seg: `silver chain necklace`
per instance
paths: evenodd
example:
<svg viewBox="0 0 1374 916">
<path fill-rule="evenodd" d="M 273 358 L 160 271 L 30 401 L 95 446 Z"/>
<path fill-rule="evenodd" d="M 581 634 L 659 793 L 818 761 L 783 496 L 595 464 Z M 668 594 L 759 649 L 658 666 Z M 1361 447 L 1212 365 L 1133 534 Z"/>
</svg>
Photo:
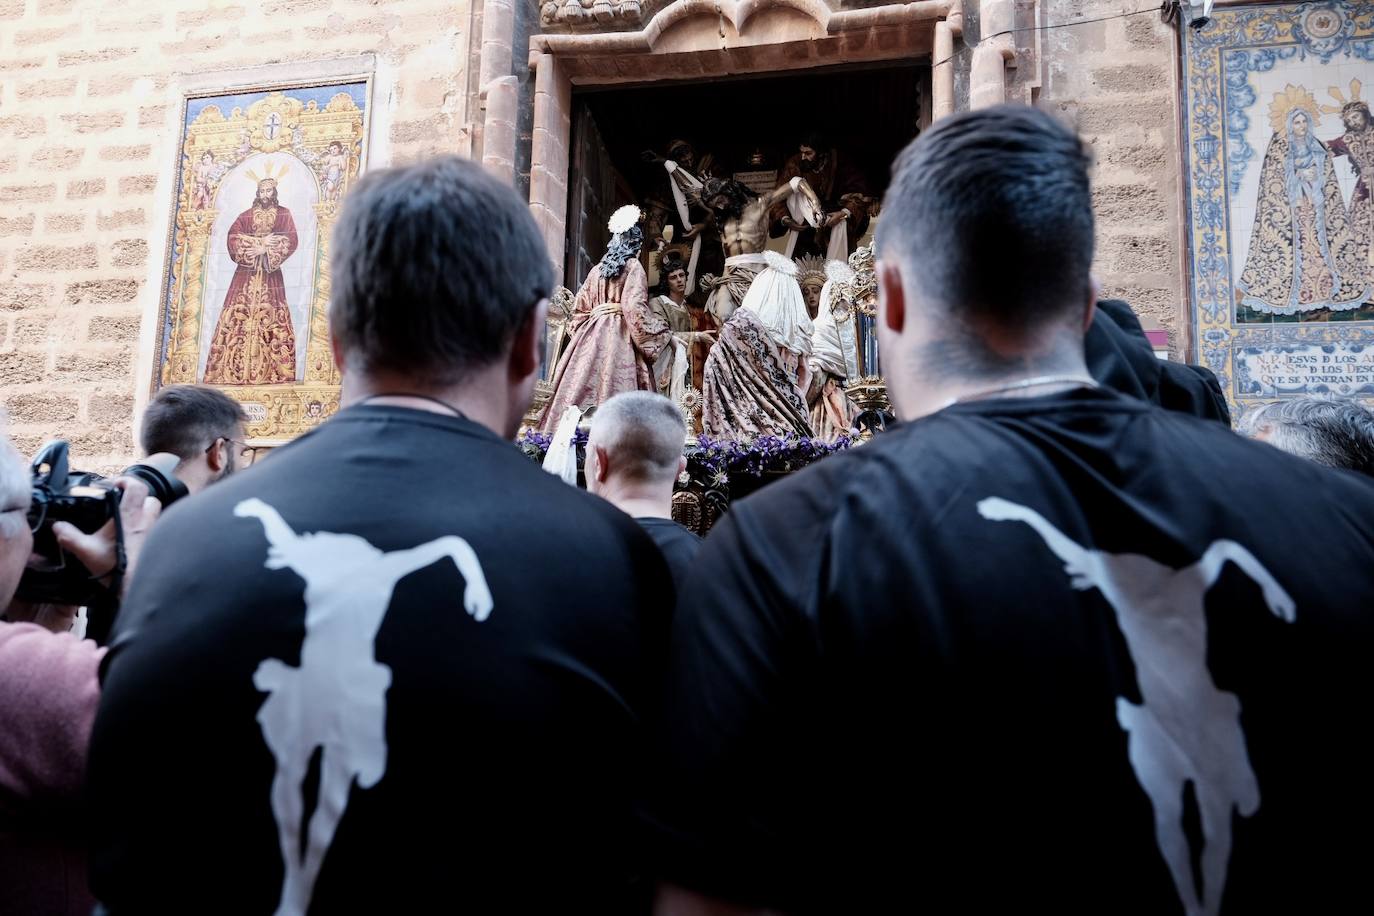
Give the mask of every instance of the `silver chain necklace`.
<svg viewBox="0 0 1374 916">
<path fill-rule="evenodd" d="M 1067 375 L 1050 375 L 1033 377 L 951 398 L 944 403 L 940 409 L 944 409 L 962 402 L 984 398 L 994 395 L 1054 384 L 1060 384 L 1098 388 L 1098 383 L 1089 376 Z"/>
</svg>

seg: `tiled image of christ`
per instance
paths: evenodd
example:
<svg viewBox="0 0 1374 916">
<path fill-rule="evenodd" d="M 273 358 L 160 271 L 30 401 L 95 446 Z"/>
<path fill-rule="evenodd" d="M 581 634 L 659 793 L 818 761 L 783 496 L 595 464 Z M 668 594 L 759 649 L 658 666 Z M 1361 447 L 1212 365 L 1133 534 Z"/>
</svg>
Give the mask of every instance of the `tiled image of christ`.
<svg viewBox="0 0 1374 916">
<path fill-rule="evenodd" d="M 203 383 L 226 386 L 294 383 L 303 377 L 308 315 L 315 279 L 317 181 L 312 171 L 294 155 L 280 154 L 249 157 L 220 182 L 206 280 L 199 372 Z"/>
</svg>

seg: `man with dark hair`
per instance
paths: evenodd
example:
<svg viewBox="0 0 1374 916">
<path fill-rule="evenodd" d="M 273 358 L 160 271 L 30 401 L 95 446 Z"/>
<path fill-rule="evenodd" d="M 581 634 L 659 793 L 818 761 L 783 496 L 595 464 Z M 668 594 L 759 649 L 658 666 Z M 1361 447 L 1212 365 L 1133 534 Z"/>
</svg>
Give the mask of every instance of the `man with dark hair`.
<svg viewBox="0 0 1374 916">
<path fill-rule="evenodd" d="M 687 581 L 690 565 L 700 545 L 700 538 L 672 518 L 672 495 L 677 477 L 687 468 L 683 450 L 687 429 L 681 409 L 661 394 L 637 391 L 616 395 L 598 408 L 591 422 L 586 449 L 585 475 L 588 489 L 634 518 L 656 542 L 671 570 L 677 590 Z"/>
<path fill-rule="evenodd" d="M 620 912 L 633 886 L 627 846 L 637 730 L 655 679 L 666 567 L 650 539 L 624 514 L 530 465 L 509 442 L 530 402 L 553 277 L 547 250 L 524 201 L 475 163 L 445 157 L 366 174 L 346 196 L 332 240 L 331 329 L 345 408 L 249 475 L 232 478 L 170 512 L 155 533 L 115 631 L 91 751 L 89 786 L 95 822 L 93 889 L 112 914 L 197 910 L 249 913 L 561 911 L 568 900 L 594 912 Z"/>
<path fill-rule="evenodd" d="M 1310 396 L 1283 400 L 1263 405 L 1246 414 L 1240 428 L 1244 434 L 1290 453 L 1328 467 L 1352 470 L 1374 478 L 1374 412 L 1351 398 Z"/>
<path fill-rule="evenodd" d="M 1357 80 L 1351 80 L 1351 99 L 1337 107 L 1322 105 L 1323 112 L 1339 113 L 1345 130 L 1342 135 L 1325 142 L 1332 156 L 1346 156 L 1356 178 L 1348 206 L 1350 227 L 1359 247 L 1359 262 L 1368 268 L 1367 278 L 1374 281 L 1374 198 L 1371 194 L 1370 182 L 1374 167 L 1374 120 L 1367 102 L 1359 98 L 1361 86 Z M 1335 89 L 1332 94 L 1345 98 L 1340 89 Z"/>
<path fill-rule="evenodd" d="M 823 209 L 823 218 L 819 227 L 810 226 L 789 209 L 786 200 L 775 205 L 771 209 L 772 235 L 777 236 L 789 232 L 787 256 L 818 256 L 830 260 L 845 260 L 852 253 L 867 230 L 876 201 L 870 197 L 866 179 L 847 157 L 839 152 L 823 132 L 811 130 L 801 139 L 795 154 L 787 159 L 779 176 L 780 182 L 785 183 L 798 176 L 805 178 L 817 195 Z"/>
<path fill-rule="evenodd" d="M 804 178 L 795 176 L 764 197 L 760 197 L 742 183 L 732 179 L 707 179 L 698 199 L 711 211 L 719 232 L 726 258 L 722 275 L 718 278 L 703 274 L 702 286 L 712 292 L 705 308 L 722 324 L 729 319 L 742 302 L 754 279 L 766 266 L 763 253 L 767 247 L 768 209 L 794 196 L 802 199 L 810 225 L 820 225 L 820 202 Z"/>
<path fill-rule="evenodd" d="M 170 453 L 181 459 L 175 470 L 176 475 L 193 494 L 227 476 L 252 457 L 252 449 L 246 445 L 245 425 L 247 417 L 239 403 L 214 387 L 200 385 L 174 385 L 161 388 L 150 401 L 144 413 L 141 430 L 141 444 L 145 454 Z"/>
<path fill-rule="evenodd" d="M 674 622 L 661 754 L 646 814 L 661 879 L 660 913 L 701 914 L 757 908 L 814 913 L 944 912 L 1169 913 L 1336 912 L 1361 893 L 1371 811 L 1364 737 L 1352 724 L 1367 715 L 1374 618 L 1363 609 L 1374 589 L 1374 488 L 1246 440 L 1215 424 L 1098 387 L 1085 366 L 1083 336 L 1094 311 L 1093 224 L 1087 153 L 1079 138 L 1043 111 L 1002 105 L 943 118 L 897 159 L 878 238 L 878 332 L 889 391 L 903 424 L 850 453 L 817 464 L 733 506 L 704 543 Z"/>
</svg>

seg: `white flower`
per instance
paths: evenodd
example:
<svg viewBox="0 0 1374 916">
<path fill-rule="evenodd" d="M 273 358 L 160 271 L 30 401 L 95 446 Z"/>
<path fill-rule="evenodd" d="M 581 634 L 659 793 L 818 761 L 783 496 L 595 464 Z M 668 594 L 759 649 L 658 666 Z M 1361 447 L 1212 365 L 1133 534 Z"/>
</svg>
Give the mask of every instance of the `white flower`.
<svg viewBox="0 0 1374 916">
<path fill-rule="evenodd" d="M 631 204 L 623 206 L 616 211 L 608 222 L 608 228 L 614 234 L 623 233 L 639 222 L 641 212 L 637 206 Z"/>
</svg>

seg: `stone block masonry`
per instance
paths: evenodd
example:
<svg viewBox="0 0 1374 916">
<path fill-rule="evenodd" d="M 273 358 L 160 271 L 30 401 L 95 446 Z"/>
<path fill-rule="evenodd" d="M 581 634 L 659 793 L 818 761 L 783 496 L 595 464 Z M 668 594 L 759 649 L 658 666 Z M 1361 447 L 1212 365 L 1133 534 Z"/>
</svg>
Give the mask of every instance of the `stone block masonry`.
<svg viewBox="0 0 1374 916">
<path fill-rule="evenodd" d="M 237 82 L 252 68 L 323 61 L 371 53 L 390 88 L 373 93 L 373 118 L 384 108 L 384 136 L 374 135 L 373 164 L 408 161 L 441 152 L 469 153 L 465 63 L 469 55 L 469 0 L 160 0 L 152 4 L 118 0 L 0 0 L 0 405 L 8 415 L 7 431 L 26 455 L 55 435 L 72 439 L 77 465 L 105 472 L 135 459 L 135 405 L 152 381 L 138 370 L 160 295 L 170 178 L 177 166 L 181 85 L 193 80 L 199 89 L 219 71 L 232 71 Z"/>
<path fill-rule="evenodd" d="M 1049 29 L 1041 34 L 1043 62 L 1039 103 L 1077 127 L 1094 154 L 1093 205 L 1097 221 L 1097 255 L 1093 268 L 1105 297 L 1127 300 L 1139 313 L 1167 327 L 1172 357 L 1186 356 L 1188 314 L 1183 265 L 1184 228 L 1181 198 L 1176 73 L 1177 34 L 1153 10 L 1124 18 Z M 1092 0 L 1050 0 L 1042 4 L 1044 21 L 1051 24 L 1107 16 L 1131 9 L 1131 5 Z"/>
</svg>

